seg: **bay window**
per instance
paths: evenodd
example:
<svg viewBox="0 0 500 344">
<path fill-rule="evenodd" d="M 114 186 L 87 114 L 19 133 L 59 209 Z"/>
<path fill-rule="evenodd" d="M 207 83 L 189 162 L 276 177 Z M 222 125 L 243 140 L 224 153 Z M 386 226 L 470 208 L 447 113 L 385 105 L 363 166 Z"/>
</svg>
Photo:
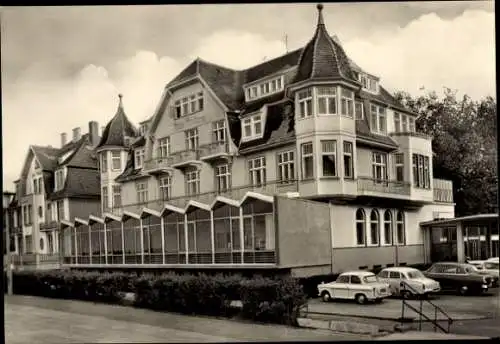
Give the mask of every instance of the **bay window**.
<svg viewBox="0 0 500 344">
<path fill-rule="evenodd" d="M 337 171 L 336 148 L 336 140 L 324 140 L 326 141 L 321 141 L 321 145 L 322 149 L 321 153 L 322 157 L 322 173 L 323 177 L 337 176 Z"/>
<path fill-rule="evenodd" d="M 395 171 L 396 181 L 399 182 L 403 182 L 404 180 L 404 153 L 397 153 L 394 155 L 395 163 Z"/>
<path fill-rule="evenodd" d="M 294 156 L 294 151 L 288 151 L 286 152 L 278 153 L 278 178 L 279 182 L 283 183 L 287 183 L 295 180 Z"/>
<path fill-rule="evenodd" d="M 344 141 L 343 143 L 344 171 L 344 178 L 354 178 L 353 171 L 353 143 L 348 141 Z"/>
<path fill-rule="evenodd" d="M 415 187 L 430 189 L 431 185 L 430 170 L 430 158 L 419 154 L 413 154 L 412 158 L 413 172 L 413 182 Z"/>
<path fill-rule="evenodd" d="M 341 114 L 352 118 L 354 114 L 354 93 L 351 91 L 346 89 L 342 89 L 341 94 Z"/>
<path fill-rule="evenodd" d="M 337 114 L 337 108 L 336 103 L 337 95 L 336 97 L 337 92 L 336 87 L 332 86 L 333 87 L 320 87 L 316 88 L 317 96 L 316 94 L 317 100 L 317 113 L 320 115 L 333 115 Z M 311 111 L 312 113 L 312 108 Z"/>
<path fill-rule="evenodd" d="M 310 87 L 309 89 L 303 90 L 298 92 L 297 97 L 297 102 L 298 114 L 299 118 L 305 118 L 313 116 L 312 103 L 312 91 Z"/>
<path fill-rule="evenodd" d="M 112 189 L 113 191 L 113 208 L 117 208 L 121 207 L 121 186 L 119 185 L 113 185 Z"/>
<path fill-rule="evenodd" d="M 399 133 L 397 132 L 401 132 L 401 114 L 397 112 L 395 112 L 394 115 L 394 132 Z"/>
<path fill-rule="evenodd" d="M 107 152 L 103 152 L 101 155 L 101 163 L 100 165 L 101 169 L 101 173 L 103 172 L 107 172 L 108 168 L 108 165 Z"/>
<path fill-rule="evenodd" d="M 314 165 L 313 146 L 312 142 L 307 142 L 309 143 L 305 143 L 301 144 L 301 149 L 302 171 L 302 179 L 305 180 L 309 179 L 314 178 Z"/>
<path fill-rule="evenodd" d="M 374 180 L 374 181 L 379 183 L 388 179 L 387 172 L 387 154 L 378 152 L 373 152 L 372 155 L 372 176 Z"/>
<path fill-rule="evenodd" d="M 111 153 L 112 167 L 112 171 L 120 171 L 121 169 L 121 152 L 119 151 L 112 151 Z"/>
</svg>

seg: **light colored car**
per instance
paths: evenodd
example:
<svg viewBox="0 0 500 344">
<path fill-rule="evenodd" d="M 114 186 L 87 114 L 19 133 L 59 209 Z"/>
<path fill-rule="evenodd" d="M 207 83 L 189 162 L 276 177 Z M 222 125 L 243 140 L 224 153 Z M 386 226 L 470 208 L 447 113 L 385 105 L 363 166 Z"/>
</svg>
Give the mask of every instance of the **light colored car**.
<svg viewBox="0 0 500 344">
<path fill-rule="evenodd" d="M 367 271 L 352 271 L 341 273 L 335 282 L 327 283 L 322 283 L 318 285 L 319 296 L 321 296 L 323 301 L 326 302 L 337 299 L 349 299 L 354 300 L 359 304 L 363 304 L 368 301 L 379 302 L 383 299 L 391 296 L 388 284 L 379 282 L 375 274 Z"/>
<path fill-rule="evenodd" d="M 377 276 L 380 281 L 389 284 L 391 292 L 393 296 L 399 296 L 406 299 L 416 296 L 427 296 L 427 295 L 439 292 L 441 289 L 440 283 L 432 279 L 425 277 L 421 271 L 417 269 L 408 267 L 391 267 L 381 270 Z"/>
<path fill-rule="evenodd" d="M 472 265 L 481 272 L 485 272 L 497 278 L 498 280 L 499 276 L 499 263 L 498 261 L 496 262 L 492 260 L 476 260 L 474 261 L 468 261 L 468 264 Z"/>
</svg>

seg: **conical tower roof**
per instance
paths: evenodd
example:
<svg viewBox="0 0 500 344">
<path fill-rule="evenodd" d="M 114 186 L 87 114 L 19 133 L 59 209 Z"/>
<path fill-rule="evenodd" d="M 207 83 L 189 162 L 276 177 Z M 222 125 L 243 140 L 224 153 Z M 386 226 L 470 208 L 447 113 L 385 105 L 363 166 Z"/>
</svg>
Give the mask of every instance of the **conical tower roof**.
<svg viewBox="0 0 500 344">
<path fill-rule="evenodd" d="M 97 149 L 101 149 L 105 147 L 122 147 L 126 148 L 127 146 L 125 143 L 125 137 L 134 137 L 138 136 L 138 132 L 134 125 L 130 122 L 126 115 L 124 111 L 122 99 L 123 96 L 120 93 L 118 107 L 115 116 L 109 121 L 104 130 L 100 141 L 96 148 Z"/>
<path fill-rule="evenodd" d="M 322 12 L 323 8 L 322 4 L 317 4 L 318 14 L 318 21 L 316 30 L 314 36 L 305 47 L 302 52 L 298 65 L 298 70 L 295 78 L 294 83 L 307 80 L 342 80 L 359 84 L 354 76 L 349 63 L 349 60 L 339 41 L 333 40 L 329 34 L 324 23 Z"/>
</svg>

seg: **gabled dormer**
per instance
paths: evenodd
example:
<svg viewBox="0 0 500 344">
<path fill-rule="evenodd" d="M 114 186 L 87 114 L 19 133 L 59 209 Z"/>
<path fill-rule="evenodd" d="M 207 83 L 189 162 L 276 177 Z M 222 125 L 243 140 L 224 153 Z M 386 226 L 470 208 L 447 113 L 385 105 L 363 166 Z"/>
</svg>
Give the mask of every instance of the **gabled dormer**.
<svg viewBox="0 0 500 344">
<path fill-rule="evenodd" d="M 54 190 L 52 191 L 56 192 L 62 190 L 64 187 L 67 174 L 67 170 L 65 166 L 58 168 L 54 173 Z"/>
<path fill-rule="evenodd" d="M 241 141 L 244 142 L 259 139 L 263 136 L 266 119 L 267 113 L 267 106 L 263 106 L 263 107 L 256 111 L 246 114 L 241 117 L 241 133 L 242 131 Z"/>
</svg>

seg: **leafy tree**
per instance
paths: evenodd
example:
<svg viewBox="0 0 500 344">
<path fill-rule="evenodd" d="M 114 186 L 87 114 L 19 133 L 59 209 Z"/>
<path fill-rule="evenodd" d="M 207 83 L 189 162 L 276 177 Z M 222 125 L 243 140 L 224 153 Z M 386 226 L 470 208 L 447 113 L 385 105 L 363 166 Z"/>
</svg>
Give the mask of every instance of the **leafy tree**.
<svg viewBox="0 0 500 344">
<path fill-rule="evenodd" d="M 466 95 L 460 100 L 455 91 L 445 88 L 444 95 L 440 97 L 434 92 L 429 92 L 424 95 L 414 97 L 404 91 L 395 93 L 396 98 L 419 116 L 416 122 L 417 130 L 433 137 L 433 171 L 435 177 L 452 180 L 454 187 L 454 199 L 456 203 L 456 215 L 461 216 L 479 213 L 497 212 L 498 175 L 497 166 L 497 127 L 496 100 L 491 97 L 486 97 L 478 101 L 474 101 Z"/>
</svg>

